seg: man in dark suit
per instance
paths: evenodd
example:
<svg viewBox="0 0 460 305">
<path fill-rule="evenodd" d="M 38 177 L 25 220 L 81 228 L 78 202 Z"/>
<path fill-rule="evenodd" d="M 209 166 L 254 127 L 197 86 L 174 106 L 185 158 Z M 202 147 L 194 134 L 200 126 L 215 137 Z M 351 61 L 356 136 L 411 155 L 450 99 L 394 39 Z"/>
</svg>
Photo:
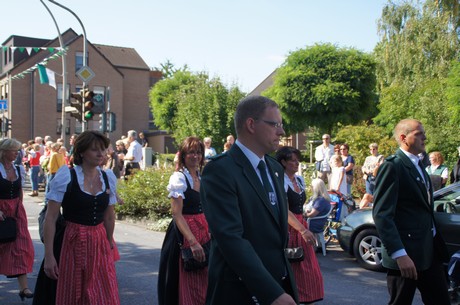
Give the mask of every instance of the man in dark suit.
<svg viewBox="0 0 460 305">
<path fill-rule="evenodd" d="M 268 98 L 257 96 L 244 98 L 238 105 L 234 120 L 238 139 L 227 153 L 215 157 L 204 167 L 201 183 L 201 199 L 212 237 L 212 244 L 210 253 L 207 298 L 206 305 L 283 304 L 296 304 L 297 296 L 293 275 L 284 251 L 287 244 L 288 232 L 287 214 L 288 210 L 286 194 L 283 187 L 284 171 L 278 162 L 266 154 L 278 149 L 280 138 L 284 133 L 281 114 L 276 103 Z M 266 170 L 259 165 L 261 161 L 265 164 Z"/>
<path fill-rule="evenodd" d="M 419 121 L 411 119 L 406 119 L 399 122 L 395 128 L 394 135 L 400 147 L 395 154 L 387 158 L 380 167 L 377 174 L 374 201 L 373 216 L 380 237 L 383 243 L 383 266 L 388 267 L 387 282 L 390 295 L 389 304 L 411 304 L 417 287 L 420 291 L 424 305 L 450 305 L 447 289 L 447 283 L 442 263 L 447 257 L 446 249 L 433 218 L 433 194 L 430 180 L 423 167 L 419 166 L 419 159 L 417 155 L 425 150 L 425 130 Z"/>
</svg>

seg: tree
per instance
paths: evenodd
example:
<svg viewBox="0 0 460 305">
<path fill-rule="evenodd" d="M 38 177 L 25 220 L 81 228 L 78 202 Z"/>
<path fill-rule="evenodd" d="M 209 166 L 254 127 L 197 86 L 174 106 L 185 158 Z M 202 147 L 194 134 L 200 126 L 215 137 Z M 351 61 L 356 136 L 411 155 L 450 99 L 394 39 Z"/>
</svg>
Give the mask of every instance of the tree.
<svg viewBox="0 0 460 305">
<path fill-rule="evenodd" d="M 237 103 L 246 95 L 235 85 L 227 89 L 218 78 L 209 79 L 207 72 L 194 73 L 181 71 L 176 71 L 170 78 L 159 81 L 150 91 L 150 99 L 156 125 L 171 132 L 176 141 L 179 142 L 186 137 L 194 135 L 203 138 L 208 136 L 213 139 L 214 145 L 223 143 L 223 139 L 230 133 L 234 133 L 233 118 Z M 215 148 L 220 152 L 222 145 Z"/>
<path fill-rule="evenodd" d="M 378 25 L 381 38 L 374 51 L 377 64 L 377 75 L 378 89 L 380 93 L 379 113 L 374 119 L 375 123 L 385 128 L 389 133 L 400 119 L 411 117 L 420 120 L 424 125 L 427 136 L 427 151 L 439 150 L 452 161 L 452 152 L 460 139 L 454 125 L 455 117 L 460 111 L 457 96 L 460 96 L 456 89 L 455 80 L 459 72 L 451 63 L 457 61 L 459 54 L 458 19 L 458 5 L 451 1 L 428 0 L 423 3 L 412 1 L 389 2 L 384 8 Z M 451 80 L 446 81 L 450 70 Z"/>
<path fill-rule="evenodd" d="M 375 64 L 372 56 L 351 48 L 339 48 L 330 44 L 318 44 L 314 46 L 292 52 L 283 64 L 276 72 L 273 86 L 263 93 L 278 102 L 289 133 L 300 132 L 311 126 L 318 127 L 321 132 L 331 133 L 332 129 L 337 123 L 346 124 L 353 124 L 372 117 L 376 114 L 376 95 L 374 91 L 376 82 L 375 75 Z"/>
</svg>

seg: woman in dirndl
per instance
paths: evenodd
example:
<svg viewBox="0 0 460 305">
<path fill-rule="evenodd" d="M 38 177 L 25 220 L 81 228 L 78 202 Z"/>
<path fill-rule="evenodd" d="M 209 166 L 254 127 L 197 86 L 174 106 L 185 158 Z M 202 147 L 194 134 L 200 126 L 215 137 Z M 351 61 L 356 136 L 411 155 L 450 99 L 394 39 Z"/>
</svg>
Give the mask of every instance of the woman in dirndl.
<svg viewBox="0 0 460 305">
<path fill-rule="evenodd" d="M 44 263 L 44 271 L 49 278 L 57 280 L 56 305 L 120 305 L 114 258 L 113 234 L 115 221 L 114 205 L 116 204 L 116 180 L 113 175 L 108 175 L 98 166 L 103 162 L 110 140 L 98 131 L 85 131 L 76 138 L 73 152 L 74 168 L 70 169 L 66 166 L 62 166 L 57 172 L 55 177 L 50 183 L 50 191 L 47 195 L 48 203 L 44 227 L 45 258 Z M 53 252 L 56 224 L 61 206 L 63 216 L 66 222 L 60 257 L 58 265 Z"/>
<path fill-rule="evenodd" d="M 0 274 L 6 275 L 9 278 L 17 278 L 19 285 L 19 296 L 22 300 L 33 297 L 33 292 L 28 288 L 27 273 L 32 272 L 34 257 L 34 249 L 30 234 L 28 230 L 27 216 L 23 204 L 23 187 L 25 175 L 25 168 L 21 165 L 14 165 L 13 161 L 17 158 L 21 144 L 18 140 L 8 138 L 0 140 L 0 221 L 2 221 L 7 217 L 12 217 L 16 219 L 17 227 L 17 233 L 15 241 L 4 243 L 0 243 Z"/>
<path fill-rule="evenodd" d="M 180 249 L 190 249 L 195 260 L 203 263 L 206 259 L 203 245 L 210 240 L 208 225 L 201 207 L 199 190 L 200 186 L 200 174 L 204 161 L 204 144 L 196 137 L 188 137 L 181 143 L 178 159 L 178 170 L 171 175 L 167 189 L 171 200 L 171 208 L 173 219 L 166 233 L 161 252 L 158 286 L 158 297 L 160 305 L 205 305 L 208 275 L 207 267 L 193 271 L 186 271 L 180 253 Z"/>
<path fill-rule="evenodd" d="M 297 286 L 300 304 L 309 304 L 323 299 L 324 295 L 323 279 L 315 253 L 314 247 L 316 238 L 313 233 L 309 231 L 307 223 L 303 217 L 303 206 L 306 200 L 305 187 L 305 182 L 302 176 L 296 174 L 298 170 L 301 155 L 299 150 L 288 146 L 279 149 L 276 154 L 276 158 L 285 169 L 285 190 L 287 193 L 289 207 L 288 218 L 289 227 L 288 229 L 289 237 L 288 248 L 303 247 L 304 259 L 298 262 L 291 262 L 291 266 L 294 274 Z"/>
</svg>

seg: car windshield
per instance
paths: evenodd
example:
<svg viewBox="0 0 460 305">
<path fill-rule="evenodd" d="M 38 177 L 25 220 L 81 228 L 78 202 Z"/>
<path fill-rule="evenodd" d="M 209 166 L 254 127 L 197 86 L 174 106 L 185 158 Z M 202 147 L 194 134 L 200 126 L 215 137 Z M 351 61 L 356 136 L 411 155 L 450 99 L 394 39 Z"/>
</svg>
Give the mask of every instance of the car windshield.
<svg viewBox="0 0 460 305">
<path fill-rule="evenodd" d="M 434 196 L 434 203 L 435 211 L 439 212 L 456 213 L 460 213 L 460 183 L 456 183 L 451 185 L 436 192 Z"/>
</svg>

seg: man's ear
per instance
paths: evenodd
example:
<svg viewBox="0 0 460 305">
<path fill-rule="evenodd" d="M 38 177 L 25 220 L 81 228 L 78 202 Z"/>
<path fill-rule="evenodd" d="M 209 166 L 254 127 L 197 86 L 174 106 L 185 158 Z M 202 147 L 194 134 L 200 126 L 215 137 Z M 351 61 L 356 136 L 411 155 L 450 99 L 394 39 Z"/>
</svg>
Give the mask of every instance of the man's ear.
<svg viewBox="0 0 460 305">
<path fill-rule="evenodd" d="M 254 134 L 255 132 L 255 128 L 256 120 L 255 120 L 252 118 L 248 118 L 245 123 L 247 129 L 250 134 Z"/>
</svg>

